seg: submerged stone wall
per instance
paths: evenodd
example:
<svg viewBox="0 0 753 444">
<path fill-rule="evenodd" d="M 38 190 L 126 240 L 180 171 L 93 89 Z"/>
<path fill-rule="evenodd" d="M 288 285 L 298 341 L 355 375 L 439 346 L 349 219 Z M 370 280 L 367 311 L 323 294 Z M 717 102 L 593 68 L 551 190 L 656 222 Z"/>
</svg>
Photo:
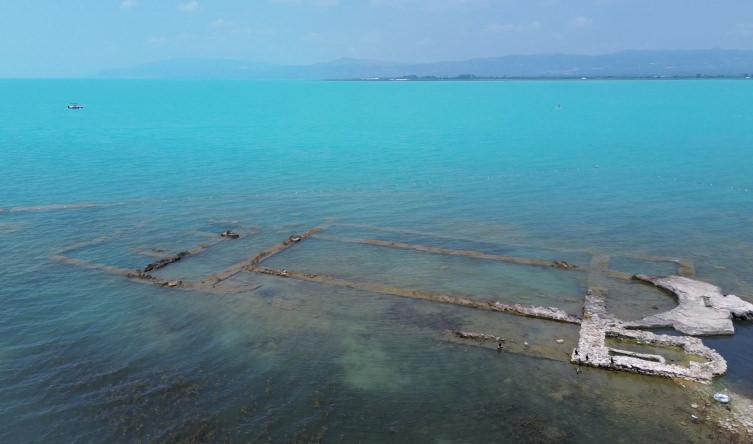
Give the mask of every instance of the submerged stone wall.
<svg viewBox="0 0 753 444">
<path fill-rule="evenodd" d="M 705 383 L 709 382 L 716 376 L 724 374 L 727 368 L 726 362 L 716 351 L 704 345 L 700 339 L 686 336 L 657 335 L 651 332 L 628 329 L 624 322 L 611 316 L 606 309 L 605 292 L 589 290 L 585 299 L 579 342 L 570 359 L 574 364 L 666 377 L 678 377 Z M 639 353 L 610 347 L 606 345 L 606 337 L 632 340 L 639 344 L 662 347 L 679 347 L 687 354 L 701 358 L 702 362 L 689 361 L 688 367 L 667 363 L 662 355 Z"/>
<path fill-rule="evenodd" d="M 651 328 L 662 327 L 671 327 L 681 332 L 691 335 L 730 335 L 734 333 L 733 319 L 753 319 L 753 304 L 745 301 L 734 295 L 723 294 L 719 287 L 708 283 L 680 276 L 656 277 L 638 275 L 633 278 L 640 281 L 651 284 L 668 292 L 677 298 L 678 306 L 672 310 L 647 317 L 626 325 L 633 327 Z"/>
<path fill-rule="evenodd" d="M 577 348 L 573 350 L 569 360 L 574 364 L 657 376 L 676 377 L 702 382 L 709 382 L 726 371 L 726 362 L 716 351 L 704 345 L 700 339 L 689 336 L 658 335 L 640 328 L 671 327 L 688 335 L 733 334 L 733 318 L 753 319 L 753 305 L 733 295 L 725 295 L 714 285 L 693 279 L 694 267 L 691 262 L 673 258 L 646 256 L 645 260 L 656 262 L 671 262 L 677 264 L 679 276 L 658 277 L 636 276 L 609 269 L 610 256 L 606 255 L 593 255 L 589 266 L 577 266 L 564 261 L 496 255 L 476 251 L 451 249 L 381 240 L 335 237 L 322 234 L 332 223 L 290 236 L 280 243 L 224 270 L 196 282 L 166 281 L 153 276 L 152 272 L 201 253 L 227 240 L 236 239 L 241 235 L 227 231 L 213 241 L 173 255 L 166 255 L 138 270 L 123 269 L 70 257 L 70 253 L 108 240 L 100 238 L 68 247 L 53 254 L 50 258 L 59 262 L 118 275 L 137 282 L 164 287 L 220 294 L 230 292 L 255 291 L 260 285 L 227 286 L 224 282 L 240 273 L 252 273 L 394 296 L 539 319 L 580 325 L 580 335 Z M 264 261 L 314 237 L 329 240 L 440 255 L 454 256 L 587 273 L 589 290 L 585 296 L 582 317 L 557 308 L 505 303 L 469 296 L 452 295 L 404 288 L 381 283 L 366 282 L 325 275 L 262 267 Z M 672 310 L 629 322 L 617 319 L 606 310 L 607 283 L 605 279 L 635 279 L 658 287 L 674 295 L 679 305 Z M 660 354 L 634 352 L 607 346 L 607 338 L 618 338 L 649 346 L 678 348 L 698 359 L 689 362 L 687 367 L 670 363 Z M 481 333 L 464 332 L 453 335 L 458 340 L 479 341 L 500 340 L 495 336 Z M 401 232 L 392 228 L 384 231 Z"/>
</svg>

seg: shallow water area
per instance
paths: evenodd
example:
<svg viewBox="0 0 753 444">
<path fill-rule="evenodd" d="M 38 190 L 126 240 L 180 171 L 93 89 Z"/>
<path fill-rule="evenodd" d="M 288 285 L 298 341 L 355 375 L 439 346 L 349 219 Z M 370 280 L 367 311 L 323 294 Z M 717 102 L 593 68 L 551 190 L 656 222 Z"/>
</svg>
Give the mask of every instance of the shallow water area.
<svg viewBox="0 0 753 444">
<path fill-rule="evenodd" d="M 702 390 L 692 383 L 575 366 L 568 361 L 578 340 L 579 326 L 442 304 L 357 289 L 241 271 L 220 284 L 233 291 L 215 292 L 161 287 L 55 260 L 56 254 L 135 271 L 163 257 L 207 247 L 153 273 L 158 279 L 198 282 L 318 226 L 327 229 L 262 262 L 265 267 L 513 303 L 552 305 L 580 315 L 585 291 L 591 284 L 607 288 L 607 310 L 623 319 L 636 319 L 673 308 L 674 298 L 650 286 L 589 272 L 594 257 L 609 257 L 610 269 L 626 273 L 674 273 L 679 264 L 651 259 L 675 258 L 692 263 L 697 277 L 750 301 L 753 296 L 753 168 L 748 161 L 753 139 L 753 84 L 742 82 L 465 82 L 439 83 L 227 82 L 0 81 L 0 147 L 0 301 L 0 442 L 70 441 L 479 442 L 715 442 L 722 436 L 711 420 L 691 421 L 692 404 L 704 405 L 707 390 L 725 390 L 753 397 L 750 322 L 737 322 L 735 336 L 703 339 L 728 359 L 729 373 Z M 446 250 L 571 263 L 577 270 L 443 254 Z M 457 339 L 453 331 L 480 332 L 505 339 L 505 346 Z M 88 108 L 72 114 L 64 106 L 74 96 Z M 226 229 L 242 234 L 239 240 L 219 238 Z"/>
<path fill-rule="evenodd" d="M 670 310 L 677 306 L 674 296 L 668 294 L 656 288 L 639 282 L 632 281 L 608 280 L 607 307 L 610 313 L 614 314 L 617 318 L 625 320 L 636 320 L 648 316 Z"/>
<path fill-rule="evenodd" d="M 459 295 L 473 296 L 477 299 L 533 305 L 556 306 L 572 313 L 578 313 L 583 305 L 581 295 L 586 292 L 583 277 L 560 270 L 549 270 L 468 258 L 451 257 L 385 249 L 380 247 L 344 245 L 336 242 L 321 241 L 313 239 L 290 251 L 270 259 L 264 264 L 271 267 L 387 284 L 404 288 Z"/>
</svg>

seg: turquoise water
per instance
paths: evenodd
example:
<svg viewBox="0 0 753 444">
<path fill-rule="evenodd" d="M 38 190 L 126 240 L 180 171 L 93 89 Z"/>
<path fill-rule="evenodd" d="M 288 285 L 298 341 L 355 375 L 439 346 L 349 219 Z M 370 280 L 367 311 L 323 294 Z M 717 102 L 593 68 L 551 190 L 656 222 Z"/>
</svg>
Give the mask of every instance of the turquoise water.
<svg viewBox="0 0 753 444">
<path fill-rule="evenodd" d="M 228 229 L 257 233 L 163 270 L 166 277 L 197 280 L 329 219 L 340 223 L 327 232 L 335 236 L 369 238 L 531 257 L 563 257 L 576 264 L 593 254 L 682 257 L 694 261 L 698 276 L 752 301 L 753 293 L 753 83 L 741 81 L 448 82 L 444 83 L 29 81 L 0 81 L 0 324 L 0 442 L 183 441 L 365 442 L 616 441 L 707 441 L 715 433 L 709 424 L 689 424 L 688 396 L 673 382 L 591 369 L 579 376 L 565 358 L 577 340 L 576 327 L 276 278 L 244 274 L 234 280 L 262 286 L 257 291 L 218 295 L 153 287 L 49 260 L 58 249 L 105 235 L 111 239 L 70 255 L 119 267 L 139 268 L 154 260 L 142 253 L 155 248 L 177 253 Z M 582 275 L 313 239 L 270 260 L 270 266 L 417 289 L 557 305 L 576 314 L 587 283 Z M 753 324 L 737 322 L 738 335 L 708 340 L 729 360 L 730 372 L 716 383 L 753 396 Z M 636 317 L 673 306 L 670 298 L 645 287 L 622 283 L 610 288 L 609 307 L 623 318 Z M 531 355 L 507 354 L 446 340 L 447 329 L 481 331 L 531 343 Z M 626 258 L 613 260 L 622 271 L 650 272 L 661 265 Z M 86 110 L 68 111 L 64 105 L 75 100 L 87 104 Z M 96 204 L 91 208 L 53 209 L 62 205 Z"/>
</svg>

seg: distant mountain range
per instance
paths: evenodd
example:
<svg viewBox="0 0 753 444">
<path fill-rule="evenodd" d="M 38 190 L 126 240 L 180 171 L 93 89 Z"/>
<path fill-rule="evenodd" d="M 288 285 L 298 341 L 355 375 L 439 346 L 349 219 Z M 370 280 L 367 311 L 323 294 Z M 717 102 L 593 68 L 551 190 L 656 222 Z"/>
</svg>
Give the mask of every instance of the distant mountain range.
<svg viewBox="0 0 753 444">
<path fill-rule="evenodd" d="M 691 51 L 626 51 L 602 55 L 578 55 L 556 54 L 517 55 L 431 63 L 397 63 L 345 58 L 329 62 L 304 65 L 274 65 L 235 60 L 189 59 L 169 60 L 102 72 L 97 76 L 104 78 L 168 79 L 359 79 L 382 77 L 419 76 L 454 77 L 464 75 L 473 75 L 479 77 L 520 77 L 543 78 L 598 77 L 646 77 L 741 76 L 753 73 L 753 51 L 733 50 L 695 50 Z"/>
</svg>

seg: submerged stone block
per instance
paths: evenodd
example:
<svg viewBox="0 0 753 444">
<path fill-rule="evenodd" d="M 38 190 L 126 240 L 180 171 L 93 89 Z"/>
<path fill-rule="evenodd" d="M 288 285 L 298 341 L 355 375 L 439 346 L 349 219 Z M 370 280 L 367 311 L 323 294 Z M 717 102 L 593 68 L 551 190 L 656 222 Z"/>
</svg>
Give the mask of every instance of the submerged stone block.
<svg viewBox="0 0 753 444">
<path fill-rule="evenodd" d="M 259 284 L 225 287 L 220 284 L 239 273 L 248 272 L 338 287 L 343 287 L 369 292 L 532 318 L 580 325 L 580 335 L 577 347 L 569 357 L 574 364 L 667 377 L 677 377 L 706 383 L 726 371 L 726 362 L 716 351 L 704 345 L 700 339 L 688 336 L 658 335 L 638 328 L 671 327 L 689 335 L 730 334 L 734 332 L 732 318 L 753 319 L 753 305 L 733 295 L 724 295 L 717 286 L 686 277 L 692 274 L 692 263 L 671 259 L 682 265 L 684 276 L 652 277 L 640 275 L 634 276 L 609 269 L 610 256 L 594 255 L 589 266 L 580 267 L 561 260 L 545 260 L 498 255 L 475 251 L 451 249 L 388 241 L 331 237 L 320 235 L 329 225 L 323 225 L 289 237 L 280 243 L 199 282 L 161 280 L 150 273 L 185 258 L 199 254 L 226 239 L 234 239 L 236 233 L 225 232 L 214 241 L 174 255 L 164 257 L 140 270 L 128 270 L 68 257 L 67 253 L 103 242 L 108 238 L 98 238 L 60 250 L 51 258 L 59 262 L 122 276 L 133 281 L 163 287 L 219 294 L 259 289 Z M 538 267 L 545 267 L 587 273 L 589 289 L 585 297 L 582 317 L 568 313 L 560 308 L 518 304 L 505 304 L 497 301 L 479 300 L 472 296 L 454 295 L 403 288 L 376 282 L 366 282 L 333 276 L 261 267 L 262 262 L 314 236 L 345 242 L 432 254 L 467 257 Z M 638 279 L 668 291 L 677 297 L 678 306 L 672 310 L 630 322 L 620 320 L 608 312 L 606 304 L 607 279 Z M 685 354 L 699 357 L 701 362 L 690 361 L 687 367 L 668 363 L 660 354 L 638 352 L 608 346 L 606 338 L 619 338 L 650 346 L 680 348 Z M 455 332 L 457 339 L 503 342 L 501 338 L 481 333 Z M 655 260 L 671 260 L 664 258 L 651 258 Z"/>
<path fill-rule="evenodd" d="M 578 346 L 572 353 L 571 360 L 575 364 L 664 377 L 678 377 L 708 384 L 714 377 L 725 373 L 727 368 L 725 360 L 714 350 L 704 345 L 700 339 L 687 336 L 658 335 L 647 331 L 633 330 L 629 329 L 626 323 L 609 315 L 606 309 L 605 292 L 589 290 L 586 296 Z M 641 344 L 663 347 L 680 347 L 686 354 L 700 357 L 704 362 L 691 361 L 687 367 L 667 363 L 663 357 L 657 354 L 645 354 L 609 347 L 606 343 L 606 337 L 629 339 Z"/>
<path fill-rule="evenodd" d="M 723 294 L 719 287 L 711 284 L 682 276 L 654 277 L 638 275 L 634 279 L 654 285 L 672 294 L 677 298 L 678 306 L 672 310 L 654 315 L 626 324 L 627 326 L 639 328 L 672 327 L 681 332 L 691 335 L 730 335 L 734 333 L 733 319 L 753 319 L 753 304 L 749 303 L 734 295 Z"/>
</svg>

